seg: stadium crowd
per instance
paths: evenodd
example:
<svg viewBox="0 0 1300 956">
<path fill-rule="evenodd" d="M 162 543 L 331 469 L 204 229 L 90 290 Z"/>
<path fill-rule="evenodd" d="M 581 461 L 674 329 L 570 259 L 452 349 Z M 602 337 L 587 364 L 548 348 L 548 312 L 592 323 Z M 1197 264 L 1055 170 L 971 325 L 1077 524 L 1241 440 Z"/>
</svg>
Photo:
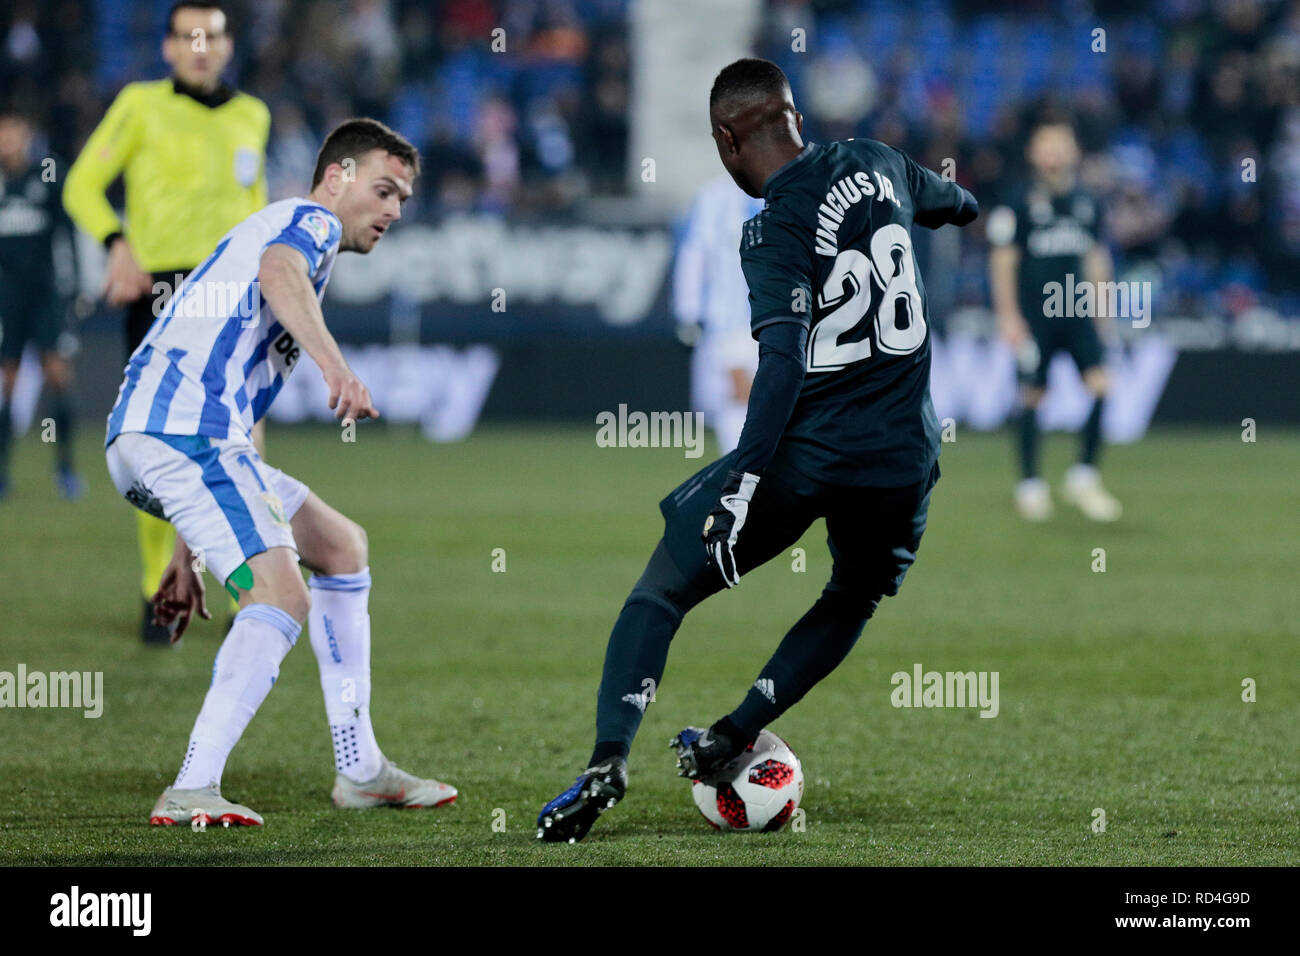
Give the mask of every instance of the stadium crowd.
<svg viewBox="0 0 1300 956">
<path fill-rule="evenodd" d="M 776 60 L 793 78 L 814 140 L 866 134 L 901 146 L 934 169 L 953 159 L 956 178 L 988 205 L 1023 176 L 1023 145 L 1029 124 L 1046 109 L 1064 107 L 1074 116 L 1085 155 L 1084 181 L 1104 196 L 1109 234 L 1121 276 L 1159 278 L 1160 311 L 1236 314 L 1259 303 L 1300 315 L 1300 61 L 1300 0 L 1029 0 L 1012 5 L 976 0 L 769 0 L 755 52 Z M 272 200 L 297 192 L 322 134 L 345 115 L 379 115 L 415 141 L 426 157 L 427 185 L 413 202 L 415 217 L 459 211 L 555 216 L 588 195 L 627 192 L 629 81 L 628 0 L 233 0 L 228 5 L 237 42 L 232 81 L 270 104 L 273 118 L 268 164 Z M 17 0 L 0 26 L 0 81 L 13 99 L 34 109 L 55 155 L 74 156 L 118 89 L 132 79 L 166 75 L 157 51 L 167 0 Z M 959 297 L 971 303 L 987 303 L 983 242 L 966 237 Z M 496 55 L 491 46 L 497 27 L 511 57 Z"/>
<path fill-rule="evenodd" d="M 426 182 L 413 201 L 415 215 L 435 216 L 449 211 L 551 212 L 568 207 L 579 195 L 621 189 L 627 137 L 627 52 L 625 26 L 627 0 L 444 0 L 432 3 L 409 0 L 229 0 L 227 7 L 236 51 L 227 76 L 236 86 L 265 100 L 273 113 L 268 172 L 271 200 L 300 192 L 323 134 L 349 115 L 380 116 L 417 143 L 425 156 Z M 20 0 L 1 27 L 0 81 L 14 101 L 35 109 L 56 155 L 74 156 L 116 93 L 126 82 L 167 75 L 158 48 L 170 0 L 65 0 L 49 4 Z"/>
<path fill-rule="evenodd" d="M 1260 0 L 1187 0 L 995 3 L 984 0 L 774 0 L 759 50 L 781 64 L 800 88 L 812 138 L 839 138 L 860 131 L 905 148 L 935 170 L 954 159 L 956 178 L 989 205 L 1024 177 L 1024 144 L 1033 118 L 1063 108 L 1073 115 L 1084 152 L 1083 180 L 1105 198 L 1108 234 L 1121 276 L 1157 279 L 1161 314 L 1206 310 L 1233 316 L 1258 303 L 1300 315 L 1300 57 L 1300 2 Z M 963 265 L 963 299 L 987 303 L 983 247 L 973 238 Z M 807 28 L 807 55 L 791 50 L 792 30 Z"/>
</svg>

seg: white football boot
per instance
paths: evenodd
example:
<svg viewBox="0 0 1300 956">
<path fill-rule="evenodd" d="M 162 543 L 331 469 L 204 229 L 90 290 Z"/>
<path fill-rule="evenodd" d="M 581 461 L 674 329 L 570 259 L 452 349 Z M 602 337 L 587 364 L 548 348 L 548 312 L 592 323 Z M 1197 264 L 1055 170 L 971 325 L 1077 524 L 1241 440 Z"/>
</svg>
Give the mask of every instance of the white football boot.
<svg viewBox="0 0 1300 956">
<path fill-rule="evenodd" d="M 1053 513 L 1053 506 L 1048 485 L 1041 477 L 1021 480 L 1015 488 L 1014 498 L 1016 510 L 1023 520 L 1033 522 L 1043 522 L 1049 520 Z"/>
<path fill-rule="evenodd" d="M 1062 490 L 1063 498 L 1078 508 L 1089 519 L 1101 522 L 1112 522 L 1118 520 L 1122 513 L 1122 506 L 1103 486 L 1097 469 L 1089 465 L 1075 464 L 1067 470 Z"/>
<path fill-rule="evenodd" d="M 191 825 L 196 816 L 206 825 L 222 825 L 227 827 L 235 825 L 260 826 L 264 823 L 262 816 L 245 806 L 233 803 L 222 797 L 219 786 L 214 785 L 206 788 L 194 789 L 167 788 L 156 802 L 150 817 L 150 825 Z"/>
<path fill-rule="evenodd" d="M 337 774 L 332 794 L 333 803 L 338 807 L 358 809 L 385 806 L 409 808 L 436 807 L 453 803 L 458 795 L 457 788 L 433 779 L 421 779 L 399 768 L 385 757 L 383 764 L 376 778 L 363 783 L 354 782 L 342 774 Z"/>
</svg>

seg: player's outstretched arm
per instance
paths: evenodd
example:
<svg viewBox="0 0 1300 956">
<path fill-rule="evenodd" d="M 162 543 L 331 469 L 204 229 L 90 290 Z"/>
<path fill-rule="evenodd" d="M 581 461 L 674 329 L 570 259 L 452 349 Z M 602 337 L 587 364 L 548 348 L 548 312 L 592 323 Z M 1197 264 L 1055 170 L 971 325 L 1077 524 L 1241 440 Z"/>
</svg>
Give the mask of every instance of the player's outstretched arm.
<svg viewBox="0 0 1300 956">
<path fill-rule="evenodd" d="M 348 366 L 337 343 L 327 328 L 308 271 L 308 263 L 305 257 L 293 247 L 283 243 L 269 245 L 262 254 L 258 278 L 262 295 L 279 321 L 320 368 L 330 393 L 329 406 L 340 420 L 378 418 L 380 413 L 373 407 L 369 391 Z"/>
<path fill-rule="evenodd" d="M 956 183 L 940 176 L 932 170 L 917 163 L 905 153 L 899 150 L 907 170 L 908 189 L 913 199 L 915 212 L 913 218 L 914 223 L 927 228 L 936 229 L 946 224 L 964 226 L 977 218 L 979 211 L 978 202 L 970 192 Z"/>
</svg>

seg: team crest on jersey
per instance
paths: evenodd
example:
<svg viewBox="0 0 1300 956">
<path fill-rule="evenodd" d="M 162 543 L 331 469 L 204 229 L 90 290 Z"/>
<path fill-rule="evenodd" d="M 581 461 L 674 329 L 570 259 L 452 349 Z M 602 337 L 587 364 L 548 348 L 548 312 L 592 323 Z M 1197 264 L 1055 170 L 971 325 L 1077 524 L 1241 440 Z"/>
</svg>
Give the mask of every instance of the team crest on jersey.
<svg viewBox="0 0 1300 956">
<path fill-rule="evenodd" d="M 240 147 L 235 150 L 234 159 L 234 176 L 239 185 L 245 188 L 253 186 L 256 181 L 261 164 L 259 156 L 255 150 L 245 147 Z"/>
<path fill-rule="evenodd" d="M 309 212 L 299 220 L 299 225 L 312 239 L 317 248 L 324 248 L 328 243 L 331 230 L 330 224 L 324 215 L 319 212 Z"/>
</svg>

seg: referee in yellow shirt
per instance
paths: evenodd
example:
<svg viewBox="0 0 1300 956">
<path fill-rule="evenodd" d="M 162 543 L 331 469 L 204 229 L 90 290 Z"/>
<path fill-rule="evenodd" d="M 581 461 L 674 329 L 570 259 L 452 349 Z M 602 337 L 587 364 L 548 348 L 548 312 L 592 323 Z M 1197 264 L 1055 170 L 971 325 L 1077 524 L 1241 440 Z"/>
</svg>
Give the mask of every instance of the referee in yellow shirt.
<svg viewBox="0 0 1300 956">
<path fill-rule="evenodd" d="M 169 79 L 128 84 L 118 95 L 67 174 L 63 195 L 65 208 L 77 226 L 105 244 L 109 255 L 104 295 L 109 306 L 126 306 L 127 357 L 134 351 L 184 275 L 206 257 L 227 230 L 266 204 L 265 154 L 271 115 L 263 101 L 225 85 L 220 78 L 234 51 L 225 12 L 219 3 L 179 2 L 170 9 L 161 53 L 173 72 Z M 154 625 L 151 601 L 173 549 L 175 535 L 169 523 L 137 512 L 144 602 L 142 637 L 147 643 L 170 645 L 168 630 Z M 126 224 L 117 217 L 104 192 L 120 174 L 125 178 Z"/>
</svg>

